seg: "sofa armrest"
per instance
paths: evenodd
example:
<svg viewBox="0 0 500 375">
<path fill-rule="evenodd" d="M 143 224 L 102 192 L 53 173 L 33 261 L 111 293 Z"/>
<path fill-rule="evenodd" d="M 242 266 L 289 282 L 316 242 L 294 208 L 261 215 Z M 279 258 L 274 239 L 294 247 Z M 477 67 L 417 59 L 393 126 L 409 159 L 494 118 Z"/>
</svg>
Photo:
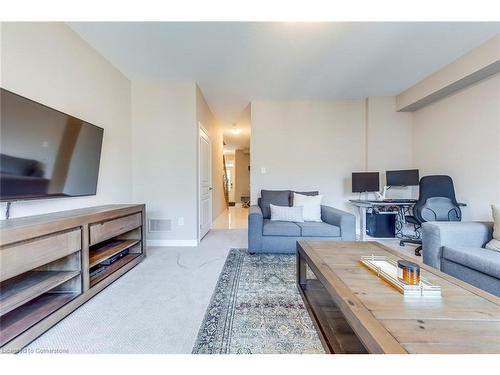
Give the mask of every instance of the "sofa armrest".
<svg viewBox="0 0 500 375">
<path fill-rule="evenodd" d="M 444 246 L 451 247 L 456 246 L 476 248 L 483 247 L 492 237 L 493 227 L 493 223 L 479 222 L 425 222 L 422 226 L 422 236 L 423 262 L 428 265 L 441 270 L 442 249 Z"/>
<path fill-rule="evenodd" d="M 339 227 L 341 232 L 341 239 L 348 241 L 354 241 L 356 238 L 356 219 L 354 215 L 350 213 L 329 206 L 321 205 L 321 217 L 323 222 Z"/>
<path fill-rule="evenodd" d="M 258 252 L 262 251 L 263 222 L 263 214 L 261 208 L 257 205 L 253 205 L 249 207 L 248 224 L 248 246 L 249 252 Z"/>
</svg>

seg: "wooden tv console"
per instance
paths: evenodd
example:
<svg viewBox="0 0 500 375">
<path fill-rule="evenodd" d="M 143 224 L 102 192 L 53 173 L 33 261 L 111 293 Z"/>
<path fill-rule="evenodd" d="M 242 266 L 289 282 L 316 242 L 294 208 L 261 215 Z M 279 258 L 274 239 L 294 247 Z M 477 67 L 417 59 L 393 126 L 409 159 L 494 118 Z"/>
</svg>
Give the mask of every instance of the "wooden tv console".
<svg viewBox="0 0 500 375">
<path fill-rule="evenodd" d="M 18 351 L 140 262 L 146 255 L 146 248 L 144 239 L 145 223 L 145 205 L 107 205 L 0 221 L 0 353 L 12 353 Z"/>
</svg>

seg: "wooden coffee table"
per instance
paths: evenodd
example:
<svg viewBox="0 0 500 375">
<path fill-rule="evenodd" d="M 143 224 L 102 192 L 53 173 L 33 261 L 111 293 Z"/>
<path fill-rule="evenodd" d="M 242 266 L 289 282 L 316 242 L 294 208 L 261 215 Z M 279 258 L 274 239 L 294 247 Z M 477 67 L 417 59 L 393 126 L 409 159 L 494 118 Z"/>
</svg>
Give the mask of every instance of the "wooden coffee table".
<svg viewBox="0 0 500 375">
<path fill-rule="evenodd" d="M 332 353 L 500 353 L 500 298 L 494 296 L 426 265 L 421 266 L 422 277 L 442 289 L 441 296 L 406 297 L 359 262 L 361 255 L 378 255 L 396 259 L 410 259 L 377 242 L 309 241 L 299 241 L 297 245 L 297 283 L 308 310 L 317 328 L 326 351 Z"/>
</svg>

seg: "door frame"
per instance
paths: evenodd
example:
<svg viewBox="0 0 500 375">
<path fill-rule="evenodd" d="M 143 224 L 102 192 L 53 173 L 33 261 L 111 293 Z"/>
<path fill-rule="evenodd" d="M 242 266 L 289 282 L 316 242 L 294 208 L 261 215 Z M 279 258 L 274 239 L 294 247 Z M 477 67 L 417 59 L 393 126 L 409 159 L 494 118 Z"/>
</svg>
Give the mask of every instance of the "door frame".
<svg viewBox="0 0 500 375">
<path fill-rule="evenodd" d="M 198 157 L 197 161 L 198 163 L 197 190 L 198 211 L 197 238 L 199 244 L 203 237 L 201 235 L 201 193 L 200 189 L 201 175 L 201 161 L 200 138 L 203 137 L 208 141 L 209 147 L 210 162 L 208 163 L 209 167 L 209 198 L 210 202 L 209 209 L 209 216 L 210 224 L 209 231 L 211 230 L 212 222 L 213 222 L 212 217 L 213 192 L 212 169 L 212 141 L 209 135 L 208 131 L 201 122 L 198 122 L 198 137 L 197 141 Z"/>
</svg>

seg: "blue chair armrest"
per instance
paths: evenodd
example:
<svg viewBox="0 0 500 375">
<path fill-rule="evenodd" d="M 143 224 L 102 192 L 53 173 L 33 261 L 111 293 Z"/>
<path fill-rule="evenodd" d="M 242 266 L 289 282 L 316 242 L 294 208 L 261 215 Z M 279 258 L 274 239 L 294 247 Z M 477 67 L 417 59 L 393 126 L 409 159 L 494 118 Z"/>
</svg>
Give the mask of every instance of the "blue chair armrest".
<svg viewBox="0 0 500 375">
<path fill-rule="evenodd" d="M 423 262 L 437 269 L 441 270 L 442 247 L 446 246 L 448 247 L 459 246 L 465 246 L 473 248 L 479 248 L 484 246 L 492 237 L 493 227 L 493 223 L 481 222 L 425 222 L 422 226 L 422 236 Z"/>
<path fill-rule="evenodd" d="M 356 219 L 354 215 L 345 211 L 340 210 L 329 206 L 321 205 L 321 213 L 322 221 L 329 224 L 339 227 L 341 232 L 341 239 L 348 241 L 354 241 L 356 238 Z"/>
</svg>

